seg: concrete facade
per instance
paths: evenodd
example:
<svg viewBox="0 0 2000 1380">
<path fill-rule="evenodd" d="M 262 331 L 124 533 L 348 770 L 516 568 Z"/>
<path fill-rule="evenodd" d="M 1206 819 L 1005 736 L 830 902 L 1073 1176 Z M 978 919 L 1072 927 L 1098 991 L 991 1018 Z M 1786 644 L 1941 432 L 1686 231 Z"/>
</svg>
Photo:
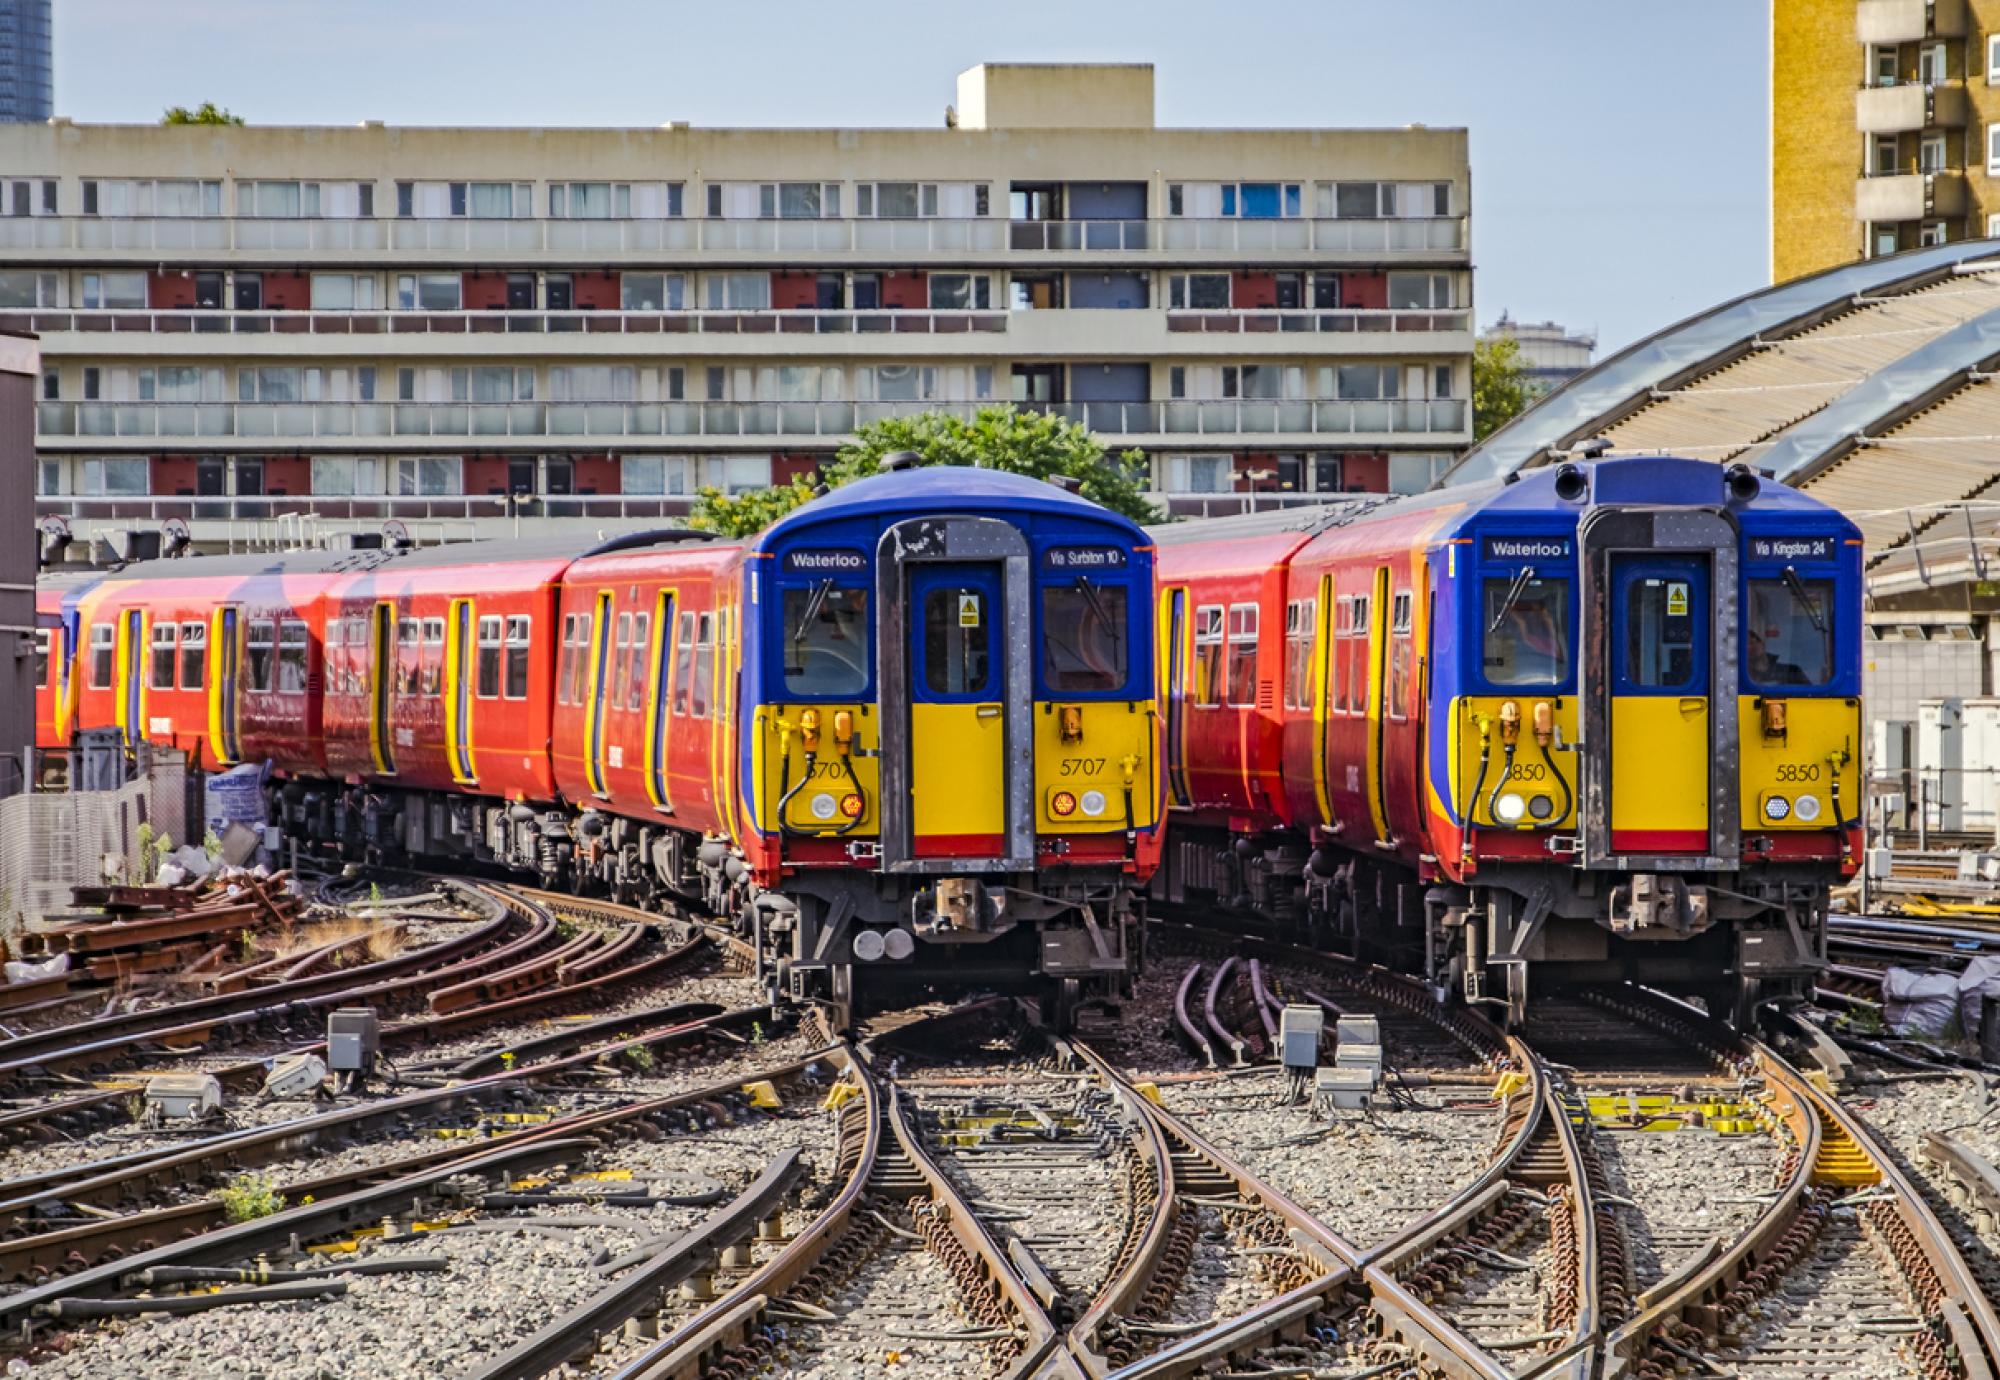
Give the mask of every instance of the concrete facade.
<svg viewBox="0 0 2000 1380">
<path fill-rule="evenodd" d="M 63 121 L 0 130 L 0 194 L 21 199 L 22 214 L 0 217 L 0 324 L 39 331 L 47 358 L 39 420 L 38 506 L 91 529 L 192 517 L 201 541 L 249 539 L 255 524 L 377 525 L 389 515 L 460 531 L 512 530 L 510 496 L 525 489 L 532 520 L 637 526 L 685 510 L 698 487 L 751 488 L 810 468 L 873 417 L 1004 403 L 1058 411 L 1149 457 L 1155 491 L 1171 506 L 1198 513 L 1362 488 L 1421 488 L 1468 442 L 1472 295 L 1465 131 L 1158 129 L 1151 67 L 983 66 L 961 75 L 949 124 L 930 129 L 525 129 L 82 126 Z"/>
</svg>

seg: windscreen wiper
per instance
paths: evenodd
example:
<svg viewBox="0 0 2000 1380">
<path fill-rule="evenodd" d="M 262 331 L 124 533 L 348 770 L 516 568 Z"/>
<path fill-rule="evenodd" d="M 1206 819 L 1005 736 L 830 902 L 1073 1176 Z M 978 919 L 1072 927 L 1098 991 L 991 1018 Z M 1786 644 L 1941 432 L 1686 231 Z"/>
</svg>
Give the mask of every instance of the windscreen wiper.
<svg viewBox="0 0 2000 1380">
<path fill-rule="evenodd" d="M 1082 593 L 1091 612 L 1097 619 L 1100 625 L 1108 631 L 1113 625 L 1096 587 L 1085 576 L 1078 576 L 1077 587 Z"/>
<path fill-rule="evenodd" d="M 1797 601 L 1803 605 L 1815 630 L 1823 634 L 1827 631 L 1826 623 L 1818 606 L 1793 566 L 1787 565 L 1783 571 L 1783 578 Z"/>
<path fill-rule="evenodd" d="M 833 578 L 827 578 L 813 589 L 808 603 L 792 633 L 792 642 L 794 646 L 804 641 L 808 635 L 811 624 L 820 612 L 834 584 Z"/>
<path fill-rule="evenodd" d="M 1486 630 L 1489 634 L 1497 631 L 1535 577 L 1535 573 L 1532 567 L 1523 566 L 1517 573 L 1507 590 L 1502 603 Z"/>
</svg>

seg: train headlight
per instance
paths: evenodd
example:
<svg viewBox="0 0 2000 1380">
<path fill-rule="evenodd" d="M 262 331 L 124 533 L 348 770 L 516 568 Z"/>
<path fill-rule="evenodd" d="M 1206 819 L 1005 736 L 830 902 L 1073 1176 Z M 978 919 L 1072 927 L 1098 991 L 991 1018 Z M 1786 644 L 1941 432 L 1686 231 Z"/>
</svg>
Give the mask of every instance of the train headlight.
<svg viewBox="0 0 2000 1380">
<path fill-rule="evenodd" d="M 1791 815 L 1791 804 L 1784 796 L 1772 795 L 1765 800 L 1764 811 L 1767 818 L 1773 822 L 1786 820 Z"/>
<path fill-rule="evenodd" d="M 823 821 L 831 820 L 837 812 L 837 804 L 833 795 L 823 792 L 813 796 L 808 804 L 811 812 L 816 819 Z"/>
<path fill-rule="evenodd" d="M 1527 811 L 1527 804 L 1523 797 L 1515 793 L 1501 795 L 1493 804 L 1493 816 L 1502 824 L 1511 825 L 1519 823 Z"/>
<path fill-rule="evenodd" d="M 860 817 L 864 809 L 864 802 L 860 794 L 850 793 L 843 796 L 839 804 L 840 812 L 843 816 L 849 819 L 855 819 Z"/>
<path fill-rule="evenodd" d="M 1085 791 L 1080 798 L 1080 807 L 1083 814 L 1092 818 L 1100 817 L 1106 809 L 1106 798 L 1103 792 L 1095 789 Z"/>
<path fill-rule="evenodd" d="M 1821 806 L 1816 796 L 1805 795 L 1798 798 L 1793 807 L 1796 819 L 1802 822 L 1810 823 L 1817 820 L 1821 812 Z"/>
<path fill-rule="evenodd" d="M 1555 811 L 1554 801 L 1546 795 L 1535 795 L 1528 801 L 1528 814 L 1537 821 L 1545 821 L 1552 817 Z"/>
<path fill-rule="evenodd" d="M 1074 814 L 1077 808 L 1077 798 L 1069 791 L 1058 791 L 1051 797 L 1050 804 L 1051 812 L 1056 816 L 1066 818 Z"/>
<path fill-rule="evenodd" d="M 865 962 L 877 961 L 884 956 L 886 946 L 883 934 L 879 931 L 871 929 L 862 929 L 855 934 L 852 943 L 852 947 L 855 957 Z"/>
</svg>

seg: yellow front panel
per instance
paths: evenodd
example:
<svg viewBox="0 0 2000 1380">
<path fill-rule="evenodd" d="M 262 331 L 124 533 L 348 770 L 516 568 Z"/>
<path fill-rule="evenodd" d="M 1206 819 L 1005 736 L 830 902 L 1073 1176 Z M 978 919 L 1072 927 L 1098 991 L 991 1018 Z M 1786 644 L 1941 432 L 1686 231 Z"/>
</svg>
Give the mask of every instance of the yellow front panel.
<svg viewBox="0 0 2000 1380">
<path fill-rule="evenodd" d="M 911 704 L 911 815 L 913 836 L 999 836 L 1005 832 L 1004 748 L 1004 713 L 1000 704 L 936 704 L 919 702 Z"/>
<path fill-rule="evenodd" d="M 873 837 L 879 830 L 879 722 L 872 705 L 811 705 L 819 717 L 819 749 L 811 765 L 811 776 L 785 809 L 785 823 L 795 830 L 808 833 L 832 833 L 847 822 L 838 805 L 848 794 L 859 794 L 864 804 L 857 823 L 845 833 L 852 837 Z M 756 707 L 753 726 L 754 770 L 759 783 L 757 827 L 766 833 L 779 831 L 778 805 L 788 789 L 807 776 L 807 754 L 799 727 L 804 706 L 766 705 Z M 841 712 L 851 713 L 854 725 L 854 751 L 845 758 L 836 750 L 833 733 L 835 715 Z M 829 808 L 817 798 L 828 796 L 834 813 L 823 819 L 815 811 Z"/>
<path fill-rule="evenodd" d="M 1038 832 L 1073 833 L 1109 832 L 1149 826 L 1155 819 L 1155 704 L 1149 700 L 1136 702 L 1038 703 L 1033 707 L 1036 775 L 1037 825 Z M 1073 742 L 1063 742 L 1063 717 L 1065 709 L 1076 711 L 1081 731 Z M 1057 814 L 1051 805 L 1062 792 L 1077 803 L 1068 816 Z M 1083 807 L 1091 791 L 1103 796 L 1103 804 L 1095 818 Z M 1129 791 L 1132 818 L 1127 820 L 1125 802 Z"/>
<path fill-rule="evenodd" d="M 1611 703 L 1611 824 L 1616 848 L 1620 831 L 1646 835 L 1699 832 L 1705 836 L 1709 826 L 1710 717 L 1705 696 L 1613 696 Z"/>
<path fill-rule="evenodd" d="M 1741 827 L 1744 831 L 1827 830 L 1836 827 L 1836 816 L 1854 819 L 1859 813 L 1859 776 L 1860 708 L 1857 700 L 1842 698 L 1791 698 L 1783 700 L 1784 732 L 1767 734 L 1760 696 L 1742 696 L 1738 702 L 1739 742 L 1741 769 Z M 1786 799 L 1786 817 L 1781 820 L 1768 819 L 1767 802 L 1774 793 Z M 1801 819 L 1798 804 L 1805 797 L 1816 803 L 1807 809 L 1812 819 Z M 1837 782 L 1839 801 L 1835 810 L 1834 787 Z"/>
<path fill-rule="evenodd" d="M 1548 817 L 1536 818 L 1531 812 L 1516 828 L 1574 829 L 1580 764 L 1574 746 L 1578 736 L 1579 701 L 1573 698 L 1525 693 L 1509 696 L 1476 696 L 1457 699 L 1451 710 L 1455 786 L 1452 797 L 1462 820 L 1468 817 L 1481 828 L 1506 828 L 1494 819 L 1489 808 L 1505 776 L 1504 793 L 1521 795 L 1531 806 L 1539 796 L 1547 800 Z M 1518 707 L 1522 726 L 1515 748 L 1511 773 L 1507 773 L 1507 757 L 1499 726 L 1502 707 L 1511 701 Z M 1544 700 L 1551 705 L 1556 732 L 1545 756 L 1532 731 L 1534 707 Z M 1482 782 L 1479 770 L 1482 720 L 1489 726 L 1487 768 Z"/>
</svg>

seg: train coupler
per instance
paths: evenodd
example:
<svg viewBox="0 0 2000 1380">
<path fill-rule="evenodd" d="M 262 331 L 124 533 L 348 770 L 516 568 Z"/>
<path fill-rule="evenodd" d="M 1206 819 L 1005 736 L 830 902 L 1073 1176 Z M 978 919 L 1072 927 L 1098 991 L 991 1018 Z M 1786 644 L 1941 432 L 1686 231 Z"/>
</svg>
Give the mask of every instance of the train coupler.
<svg viewBox="0 0 2000 1380">
<path fill-rule="evenodd" d="M 1648 931 L 1687 936 L 1706 930 L 1711 919 L 1707 888 L 1690 885 L 1677 876 L 1635 872 L 1628 885 L 1614 887 L 1610 893 L 1608 919 L 1612 933 L 1642 935 Z"/>
</svg>

